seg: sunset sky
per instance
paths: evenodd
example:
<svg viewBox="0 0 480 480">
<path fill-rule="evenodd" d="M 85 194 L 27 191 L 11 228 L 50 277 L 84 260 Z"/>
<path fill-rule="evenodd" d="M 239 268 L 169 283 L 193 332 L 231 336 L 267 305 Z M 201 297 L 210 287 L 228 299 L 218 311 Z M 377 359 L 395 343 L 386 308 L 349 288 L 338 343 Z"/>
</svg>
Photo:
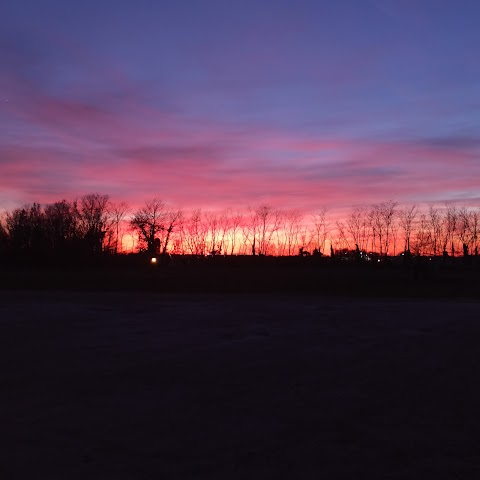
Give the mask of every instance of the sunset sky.
<svg viewBox="0 0 480 480">
<path fill-rule="evenodd" d="M 284 208 L 312 210 L 320 207 L 341 208 L 393 199 L 401 203 L 460 201 L 467 205 L 480 205 L 480 3 L 476 0 L 170 0 L 81 0 L 7 0 L 2 3 L 0 21 L 0 211 L 34 201 L 48 202 L 96 191 L 135 205 L 155 196 L 187 208 L 243 207 L 265 203 Z"/>
</svg>

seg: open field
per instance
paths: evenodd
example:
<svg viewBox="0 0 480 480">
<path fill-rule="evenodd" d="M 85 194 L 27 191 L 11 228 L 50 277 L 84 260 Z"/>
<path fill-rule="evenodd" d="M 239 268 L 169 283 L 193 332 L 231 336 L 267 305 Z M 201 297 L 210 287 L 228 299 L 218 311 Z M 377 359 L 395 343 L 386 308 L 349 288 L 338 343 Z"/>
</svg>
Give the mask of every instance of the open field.
<svg viewBox="0 0 480 480">
<path fill-rule="evenodd" d="M 35 267 L 28 264 L 18 265 L 0 265 L 0 289 L 23 290 L 55 290 L 93 292 L 141 292 L 195 294 L 252 294 L 311 294 L 332 296 L 350 296 L 364 298 L 480 298 L 480 264 L 477 258 L 470 258 L 471 263 L 466 264 L 460 257 L 451 263 L 436 259 L 421 258 L 421 262 L 412 262 L 407 266 L 400 262 L 380 263 L 331 262 L 328 258 L 319 260 L 294 257 L 256 257 L 203 259 L 189 263 L 187 259 L 181 257 L 166 264 L 150 265 L 149 258 L 139 256 L 106 258 L 105 263 L 90 264 L 77 261 L 58 267 Z"/>
<path fill-rule="evenodd" d="M 349 297 L 320 298 L 312 295 L 244 295 L 115 293 L 0 291 L 1 478 L 96 479 L 192 479 L 357 478 L 426 479 L 478 478 L 480 472 L 479 441 L 480 421 L 479 352 L 480 328 L 480 302 L 469 300 L 356 299 Z"/>
</svg>

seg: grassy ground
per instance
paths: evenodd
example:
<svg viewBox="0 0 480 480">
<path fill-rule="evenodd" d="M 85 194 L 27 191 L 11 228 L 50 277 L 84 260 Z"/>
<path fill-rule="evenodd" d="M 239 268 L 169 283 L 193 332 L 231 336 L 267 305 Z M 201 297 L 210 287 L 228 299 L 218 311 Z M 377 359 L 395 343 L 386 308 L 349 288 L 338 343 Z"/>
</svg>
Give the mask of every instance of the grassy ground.
<svg viewBox="0 0 480 480">
<path fill-rule="evenodd" d="M 229 264 L 210 262 L 198 264 L 174 264 L 152 266 L 146 261 L 134 264 L 106 265 L 99 267 L 76 265 L 60 268 L 3 267 L 0 271 L 0 289 L 15 289 L 89 291 L 140 291 L 166 293 L 311 293 L 322 295 L 345 295 L 361 297 L 454 298 L 480 298 L 479 282 L 480 270 L 477 266 L 465 266 L 461 262 L 453 266 L 427 261 L 420 265 L 366 265 L 323 263 L 233 263 Z"/>
<path fill-rule="evenodd" d="M 96 479 L 207 479 L 350 478 L 428 479 L 479 478 L 478 434 L 480 430 L 478 341 L 480 337 L 479 302 L 473 301 L 354 299 L 350 297 L 323 298 L 294 294 L 176 295 L 137 293 L 93 293 L 0 291 L 0 348 L 1 478 Z"/>
</svg>

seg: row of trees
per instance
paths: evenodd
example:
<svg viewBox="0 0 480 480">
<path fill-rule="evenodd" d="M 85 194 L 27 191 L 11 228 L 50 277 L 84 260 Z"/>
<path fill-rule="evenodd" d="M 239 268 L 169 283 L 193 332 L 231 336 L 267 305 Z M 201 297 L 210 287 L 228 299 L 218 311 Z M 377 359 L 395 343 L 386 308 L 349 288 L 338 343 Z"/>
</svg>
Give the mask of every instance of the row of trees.
<svg viewBox="0 0 480 480">
<path fill-rule="evenodd" d="M 417 255 L 467 255 L 471 254 L 478 255 L 478 248 L 480 221 L 480 210 L 449 204 L 442 208 L 432 205 L 421 209 L 418 205 L 405 206 L 400 209 L 396 202 L 390 201 L 373 205 L 368 208 L 356 208 L 348 216 L 345 221 L 337 221 L 338 242 L 344 247 L 348 248 L 353 243 L 362 249 L 375 251 L 382 255 L 396 255 L 399 251 L 406 252 L 411 252 Z"/>
<path fill-rule="evenodd" d="M 113 247 L 113 251 L 117 251 L 121 225 L 128 210 L 126 203 L 112 204 L 107 195 L 90 194 L 71 202 L 64 200 L 43 207 L 37 203 L 18 208 L 6 213 L 3 220 L 0 224 L 0 247 L 14 254 L 41 255 L 51 257 L 72 255 L 95 256 Z"/>
<path fill-rule="evenodd" d="M 281 210 L 265 205 L 240 211 L 227 210 L 216 212 L 196 210 L 186 213 L 157 199 L 148 200 L 143 207 L 132 211 L 127 204 L 112 202 L 107 195 L 90 194 L 71 202 L 64 200 L 43 207 L 36 203 L 5 213 L 0 224 L 0 250 L 16 253 L 53 256 L 78 255 L 94 256 L 103 252 L 118 253 L 129 251 L 145 251 L 153 255 L 170 253 L 200 255 L 232 254 L 255 255 L 296 255 L 303 252 L 324 254 L 327 248 L 330 252 L 353 250 L 376 253 L 383 256 L 407 252 L 418 255 L 478 255 L 479 210 L 454 205 L 421 207 L 414 205 L 400 207 L 396 202 L 390 201 L 353 209 L 342 219 L 333 219 L 324 208 L 313 214 L 306 214 L 298 210 Z"/>
</svg>

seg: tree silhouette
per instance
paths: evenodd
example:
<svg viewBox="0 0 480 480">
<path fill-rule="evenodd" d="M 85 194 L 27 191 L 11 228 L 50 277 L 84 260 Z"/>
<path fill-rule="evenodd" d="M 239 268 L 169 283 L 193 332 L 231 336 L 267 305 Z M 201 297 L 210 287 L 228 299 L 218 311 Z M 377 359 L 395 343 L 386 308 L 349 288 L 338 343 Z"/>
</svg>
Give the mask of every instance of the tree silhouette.
<svg viewBox="0 0 480 480">
<path fill-rule="evenodd" d="M 9 239 L 8 233 L 5 227 L 4 226 L 2 219 L 0 219 L 0 256 L 5 255 L 7 251 Z"/>
<path fill-rule="evenodd" d="M 82 197 L 80 201 L 80 229 L 84 240 L 83 244 L 87 253 L 95 255 L 101 253 L 103 249 L 103 242 L 107 231 L 108 215 L 108 208 L 109 196 L 96 193 L 92 193 Z"/>
<path fill-rule="evenodd" d="M 327 218 L 325 208 L 310 218 L 298 210 L 279 210 L 267 205 L 251 208 L 247 212 L 227 210 L 203 212 L 198 208 L 185 217 L 181 210 L 167 206 L 163 201 L 153 198 L 135 212 L 128 223 L 131 228 L 133 242 L 130 251 L 147 251 L 153 255 L 167 253 L 201 255 L 208 253 L 290 256 L 296 254 L 301 247 L 303 252 L 315 250 L 316 256 L 324 251 L 327 238 L 338 254 L 354 255 L 353 247 L 384 256 L 395 255 L 398 242 L 404 242 L 404 254 L 411 251 L 417 255 L 441 255 L 442 251 L 454 257 L 466 249 L 471 256 L 478 255 L 480 209 L 469 206 L 406 206 L 398 210 L 396 202 L 391 201 L 374 204 L 370 207 L 354 208 L 347 216 L 334 219 Z M 72 255 L 87 259 L 102 252 L 119 253 L 122 224 L 129 209 L 125 202 L 111 203 L 107 195 L 93 193 L 83 196 L 77 201 L 62 200 L 42 207 L 36 202 L 5 213 L 0 224 L 0 251 L 9 255 L 48 261 L 53 258 L 66 259 Z"/>
<path fill-rule="evenodd" d="M 329 220 L 327 216 L 328 211 L 326 208 L 322 208 L 316 213 L 314 213 L 312 217 L 313 221 L 315 242 L 315 246 L 318 251 L 322 254 L 324 253 L 326 242 L 331 230 L 331 225 Z"/>
<path fill-rule="evenodd" d="M 144 206 L 135 212 L 130 222 L 131 227 L 138 233 L 140 241 L 145 245 L 149 254 L 154 255 L 158 254 L 161 250 L 164 255 L 167 251 L 168 245 L 174 228 L 181 217 L 181 210 L 169 210 L 164 202 L 154 197 L 152 200 L 146 201 Z"/>
<path fill-rule="evenodd" d="M 111 218 L 112 224 L 113 229 L 115 233 L 115 240 L 114 253 L 117 254 L 118 252 L 120 225 L 129 211 L 129 206 L 126 202 L 112 203 L 111 201 L 109 208 L 109 214 Z"/>
<path fill-rule="evenodd" d="M 455 237 L 457 230 L 457 226 L 458 214 L 457 209 L 455 205 L 448 205 L 446 210 L 446 214 L 444 218 L 444 233 L 443 250 L 446 251 L 450 242 L 452 258 L 455 254 L 455 247 L 454 243 Z"/>
<path fill-rule="evenodd" d="M 404 252 L 409 254 L 411 247 L 411 239 L 415 220 L 417 216 L 418 212 L 418 206 L 415 204 L 408 207 L 404 207 L 399 213 L 400 226 L 403 231 L 404 235 Z"/>
<path fill-rule="evenodd" d="M 256 223 L 258 235 L 258 253 L 261 255 L 266 255 L 270 246 L 273 235 L 278 229 L 280 227 L 281 217 L 281 212 L 268 205 L 260 205 L 255 211 Z"/>
<path fill-rule="evenodd" d="M 19 208 L 7 213 L 6 224 L 11 246 L 14 252 L 24 255 L 32 255 L 39 254 L 46 251 L 46 241 L 45 218 L 44 214 L 41 209 L 40 204 L 35 203 Z"/>
<path fill-rule="evenodd" d="M 80 212 L 78 211 L 76 202 L 71 202 L 64 200 L 46 206 L 44 211 L 45 215 L 45 221 L 49 246 L 51 251 L 54 256 L 64 256 L 74 252 L 74 249 L 78 246 L 81 239 L 79 230 Z"/>
<path fill-rule="evenodd" d="M 304 249 L 304 245 L 301 246 L 303 247 L 299 247 L 300 235 L 301 226 L 303 218 L 303 214 L 298 210 L 291 210 L 284 215 L 283 229 L 285 233 L 286 247 L 288 257 L 292 255 L 300 248 Z"/>
</svg>

